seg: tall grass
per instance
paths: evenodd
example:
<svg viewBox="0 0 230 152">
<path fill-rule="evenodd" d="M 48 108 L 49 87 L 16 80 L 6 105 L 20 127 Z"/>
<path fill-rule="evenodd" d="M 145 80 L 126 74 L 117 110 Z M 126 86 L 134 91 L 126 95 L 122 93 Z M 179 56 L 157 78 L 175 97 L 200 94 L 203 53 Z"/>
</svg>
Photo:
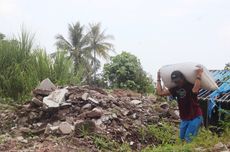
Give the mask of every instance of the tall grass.
<svg viewBox="0 0 230 152">
<path fill-rule="evenodd" d="M 33 86 L 37 83 L 36 75 L 33 73 L 34 69 L 31 65 L 32 61 L 30 57 L 32 45 L 32 38 L 30 38 L 29 34 L 28 34 L 23 31 L 22 31 L 21 35 L 19 38 L 19 40 L 15 39 L 8 40 L 4 40 L 0 42 L 0 67 L 1 65 L 0 72 L 0 90 L 1 96 L 6 97 L 10 97 L 16 100 L 17 100 L 21 97 L 24 97 L 25 94 L 30 91 Z"/>
<path fill-rule="evenodd" d="M 59 50 L 56 54 L 54 58 L 52 58 L 48 55 L 44 49 L 38 48 L 33 48 L 34 39 L 34 35 L 30 34 L 23 29 L 20 35 L 18 38 L 0 40 L 0 98 L 10 98 L 16 101 L 22 101 L 29 97 L 31 90 L 42 80 L 48 77 L 55 83 L 60 85 L 72 83 L 73 84 L 79 83 L 82 78 L 78 78 L 81 76 L 81 72 L 74 74 L 74 65 L 72 59 L 68 58 L 65 51 Z"/>
</svg>

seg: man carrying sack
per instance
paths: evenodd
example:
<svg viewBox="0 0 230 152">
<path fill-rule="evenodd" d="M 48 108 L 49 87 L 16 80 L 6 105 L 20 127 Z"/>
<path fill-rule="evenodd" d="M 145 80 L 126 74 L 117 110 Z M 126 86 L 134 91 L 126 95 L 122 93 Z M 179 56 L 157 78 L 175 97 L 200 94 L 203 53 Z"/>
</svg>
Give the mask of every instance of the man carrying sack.
<svg viewBox="0 0 230 152">
<path fill-rule="evenodd" d="M 186 80 L 184 75 L 179 71 L 173 71 L 171 74 L 171 80 L 176 86 L 167 90 L 168 89 L 163 89 L 161 83 L 161 77 L 160 72 L 158 72 L 157 77 L 157 94 L 161 96 L 168 96 L 172 95 L 176 99 L 178 104 L 180 117 L 181 121 L 180 126 L 180 139 L 190 143 L 191 139 L 191 136 L 196 136 L 201 125 L 203 121 L 202 112 L 198 102 L 198 94 L 201 87 L 201 76 L 203 72 L 203 70 L 200 66 L 196 71 L 196 79 L 194 83 L 195 84 L 192 84 Z"/>
</svg>

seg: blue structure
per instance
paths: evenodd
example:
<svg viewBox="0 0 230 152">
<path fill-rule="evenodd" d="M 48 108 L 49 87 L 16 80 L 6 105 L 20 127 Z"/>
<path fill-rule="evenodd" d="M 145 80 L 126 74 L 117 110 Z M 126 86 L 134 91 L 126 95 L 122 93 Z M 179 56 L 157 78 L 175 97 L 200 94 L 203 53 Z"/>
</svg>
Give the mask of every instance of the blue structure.
<svg viewBox="0 0 230 152">
<path fill-rule="evenodd" d="M 212 119 L 214 111 L 215 110 L 219 111 L 219 110 L 223 108 L 229 109 L 230 103 L 230 71 L 228 70 L 210 70 L 210 72 L 215 80 L 219 88 L 220 89 L 218 89 L 214 91 L 210 91 L 202 89 L 200 91 L 198 96 L 200 100 L 205 101 L 207 102 L 206 109 L 206 124 L 208 119 L 209 120 Z M 219 118 L 220 120 L 220 117 Z"/>
</svg>

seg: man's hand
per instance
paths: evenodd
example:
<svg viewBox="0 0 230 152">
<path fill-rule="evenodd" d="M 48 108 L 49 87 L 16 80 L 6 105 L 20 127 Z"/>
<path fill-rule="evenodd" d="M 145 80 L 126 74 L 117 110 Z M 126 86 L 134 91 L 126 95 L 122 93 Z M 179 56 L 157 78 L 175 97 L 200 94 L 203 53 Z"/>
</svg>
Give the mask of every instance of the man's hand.
<svg viewBox="0 0 230 152">
<path fill-rule="evenodd" d="M 169 91 L 169 89 L 168 91 L 165 87 L 163 88 L 162 89 L 161 83 L 161 79 L 160 70 L 158 70 L 157 75 L 157 86 L 156 91 L 157 95 L 163 96 L 167 96 L 171 95 Z"/>
<path fill-rule="evenodd" d="M 196 71 L 196 81 L 195 79 L 193 90 L 192 88 L 193 93 L 198 94 L 201 86 L 201 76 L 203 72 L 203 68 L 201 66 L 197 66 L 198 68 Z"/>
<path fill-rule="evenodd" d="M 203 72 L 203 68 L 201 66 L 197 66 L 198 68 L 196 71 L 196 75 L 197 77 L 201 77 L 201 76 Z"/>
</svg>

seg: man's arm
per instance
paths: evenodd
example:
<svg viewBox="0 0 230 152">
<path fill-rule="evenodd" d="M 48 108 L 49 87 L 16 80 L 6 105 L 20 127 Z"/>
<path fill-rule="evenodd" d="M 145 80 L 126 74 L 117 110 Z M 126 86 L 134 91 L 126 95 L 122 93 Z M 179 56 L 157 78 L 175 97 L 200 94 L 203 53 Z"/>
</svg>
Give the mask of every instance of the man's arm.
<svg viewBox="0 0 230 152">
<path fill-rule="evenodd" d="M 157 95 L 163 96 L 167 96 L 171 95 L 169 91 L 170 90 L 164 89 L 163 90 L 161 83 L 161 78 L 160 73 L 158 70 L 157 77 L 157 89 L 156 87 L 157 90 L 156 91 Z"/>
<path fill-rule="evenodd" d="M 203 70 L 200 66 L 199 69 L 196 70 L 196 78 L 192 91 L 193 93 L 198 94 L 201 87 L 201 76 L 203 72 Z"/>
</svg>

